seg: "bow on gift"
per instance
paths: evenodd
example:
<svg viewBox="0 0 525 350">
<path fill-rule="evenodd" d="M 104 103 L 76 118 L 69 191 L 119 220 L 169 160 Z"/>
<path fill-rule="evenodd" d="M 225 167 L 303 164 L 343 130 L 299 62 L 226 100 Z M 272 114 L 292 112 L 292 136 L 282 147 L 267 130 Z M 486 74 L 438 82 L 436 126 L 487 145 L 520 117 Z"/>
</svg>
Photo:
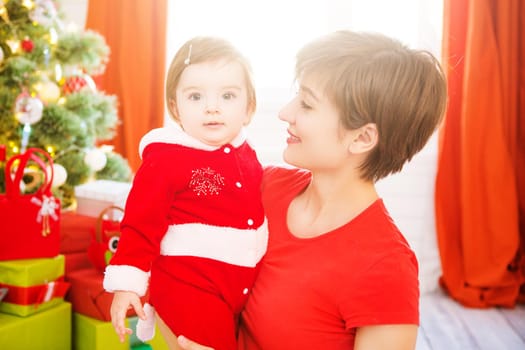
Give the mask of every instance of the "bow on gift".
<svg viewBox="0 0 525 350">
<path fill-rule="evenodd" d="M 44 284 L 26 287 L 3 284 L 0 283 L 0 287 L 7 289 L 8 291 L 3 302 L 21 305 L 30 305 L 34 304 L 35 308 L 41 304 L 49 301 L 55 298 L 63 298 L 66 294 L 70 286 L 70 282 L 65 282 L 63 277 L 60 277 L 54 281 L 44 283 Z"/>
<path fill-rule="evenodd" d="M 43 195 L 41 200 L 35 197 L 31 198 L 31 202 L 37 205 L 41 206 L 36 219 L 38 223 L 42 222 L 42 234 L 44 237 L 50 234 L 51 230 L 49 222 L 49 217 L 56 221 L 58 217 L 55 211 L 58 207 L 53 196 L 49 196 Z"/>
</svg>

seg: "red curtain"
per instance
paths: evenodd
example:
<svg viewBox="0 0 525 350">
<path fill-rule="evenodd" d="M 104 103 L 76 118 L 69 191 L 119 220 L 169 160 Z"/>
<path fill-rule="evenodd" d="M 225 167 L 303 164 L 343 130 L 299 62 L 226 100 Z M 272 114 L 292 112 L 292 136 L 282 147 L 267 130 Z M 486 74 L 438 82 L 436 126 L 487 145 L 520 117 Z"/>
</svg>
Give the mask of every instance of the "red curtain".
<svg viewBox="0 0 525 350">
<path fill-rule="evenodd" d="M 121 120 L 117 136 L 114 141 L 115 151 L 127 158 L 133 170 L 137 169 L 140 163 L 138 152 L 138 144 L 142 136 L 150 129 L 162 126 L 164 110 L 164 84 L 166 41 L 166 26 L 167 0 L 154 0 L 150 1 L 140 0 L 89 0 L 86 28 L 95 30 L 104 36 L 111 50 L 110 60 L 104 75 L 96 78 L 99 88 L 110 94 L 116 95 L 119 103 L 119 116 Z"/>
<path fill-rule="evenodd" d="M 525 68 L 525 3 L 519 0 L 445 0 L 443 47 L 443 61 L 448 76 L 449 104 L 446 119 L 440 132 L 439 155 L 435 197 L 437 234 L 443 272 L 439 283 L 452 297 L 466 306 L 477 307 L 504 306 L 511 307 L 523 298 L 525 277 Z"/>
</svg>

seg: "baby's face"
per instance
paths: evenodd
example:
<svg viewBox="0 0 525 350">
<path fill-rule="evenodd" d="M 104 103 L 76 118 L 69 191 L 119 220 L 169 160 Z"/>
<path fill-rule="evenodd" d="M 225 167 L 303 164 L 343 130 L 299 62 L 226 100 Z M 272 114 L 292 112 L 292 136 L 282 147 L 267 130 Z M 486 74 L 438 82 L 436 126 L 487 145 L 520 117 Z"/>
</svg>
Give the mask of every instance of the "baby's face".
<svg viewBox="0 0 525 350">
<path fill-rule="evenodd" d="M 176 114 L 179 122 L 185 132 L 204 143 L 214 146 L 220 146 L 231 142 L 238 134 L 244 125 L 248 123 L 250 119 L 246 77 L 240 63 L 233 61 L 214 61 L 188 65 L 182 74 L 176 90 Z"/>
</svg>

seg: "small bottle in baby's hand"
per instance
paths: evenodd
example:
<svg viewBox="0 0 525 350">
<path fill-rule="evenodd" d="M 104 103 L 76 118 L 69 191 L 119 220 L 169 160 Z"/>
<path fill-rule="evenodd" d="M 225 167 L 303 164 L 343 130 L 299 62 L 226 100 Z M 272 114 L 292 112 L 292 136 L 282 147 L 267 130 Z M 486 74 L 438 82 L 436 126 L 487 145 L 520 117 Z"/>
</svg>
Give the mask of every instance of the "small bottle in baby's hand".
<svg viewBox="0 0 525 350">
<path fill-rule="evenodd" d="M 142 341 L 149 341 L 154 337 L 155 333 L 155 315 L 154 308 L 150 304 L 146 303 L 144 306 L 144 312 L 146 316 L 146 320 L 139 319 L 137 325 L 136 330 L 136 334 L 138 338 Z"/>
</svg>

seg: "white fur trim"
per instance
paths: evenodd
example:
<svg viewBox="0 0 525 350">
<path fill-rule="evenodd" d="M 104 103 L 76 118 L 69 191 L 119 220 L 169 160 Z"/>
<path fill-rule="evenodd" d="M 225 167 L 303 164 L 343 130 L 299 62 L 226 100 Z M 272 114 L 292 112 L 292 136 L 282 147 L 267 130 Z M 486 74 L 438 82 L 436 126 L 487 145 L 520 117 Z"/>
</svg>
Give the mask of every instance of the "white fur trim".
<svg viewBox="0 0 525 350">
<path fill-rule="evenodd" d="M 161 128 L 153 129 L 143 136 L 139 144 L 139 154 L 141 157 L 144 150 L 149 144 L 156 143 L 176 144 L 202 150 L 213 151 L 221 147 L 218 146 L 213 146 L 206 144 L 187 134 L 179 127 L 175 124 L 168 124 L 168 126 Z M 232 147 L 237 147 L 246 141 L 246 136 L 242 130 L 231 143 Z"/>
<path fill-rule="evenodd" d="M 249 267 L 254 267 L 266 252 L 268 237 L 267 223 L 265 221 L 263 225 L 257 229 L 251 230 L 246 230 L 227 227 L 223 227 L 213 226 L 195 223 L 191 224 L 171 225 L 168 230 L 161 243 L 161 254 L 169 256 L 193 256 L 213 259 L 235 265 Z"/>
<path fill-rule="evenodd" d="M 108 265 L 105 270 L 105 274 L 103 284 L 104 289 L 109 292 L 122 291 L 132 291 L 136 293 L 140 296 L 144 296 L 147 290 L 149 277 L 149 273 L 141 270 L 136 267 L 128 265 Z"/>
</svg>

